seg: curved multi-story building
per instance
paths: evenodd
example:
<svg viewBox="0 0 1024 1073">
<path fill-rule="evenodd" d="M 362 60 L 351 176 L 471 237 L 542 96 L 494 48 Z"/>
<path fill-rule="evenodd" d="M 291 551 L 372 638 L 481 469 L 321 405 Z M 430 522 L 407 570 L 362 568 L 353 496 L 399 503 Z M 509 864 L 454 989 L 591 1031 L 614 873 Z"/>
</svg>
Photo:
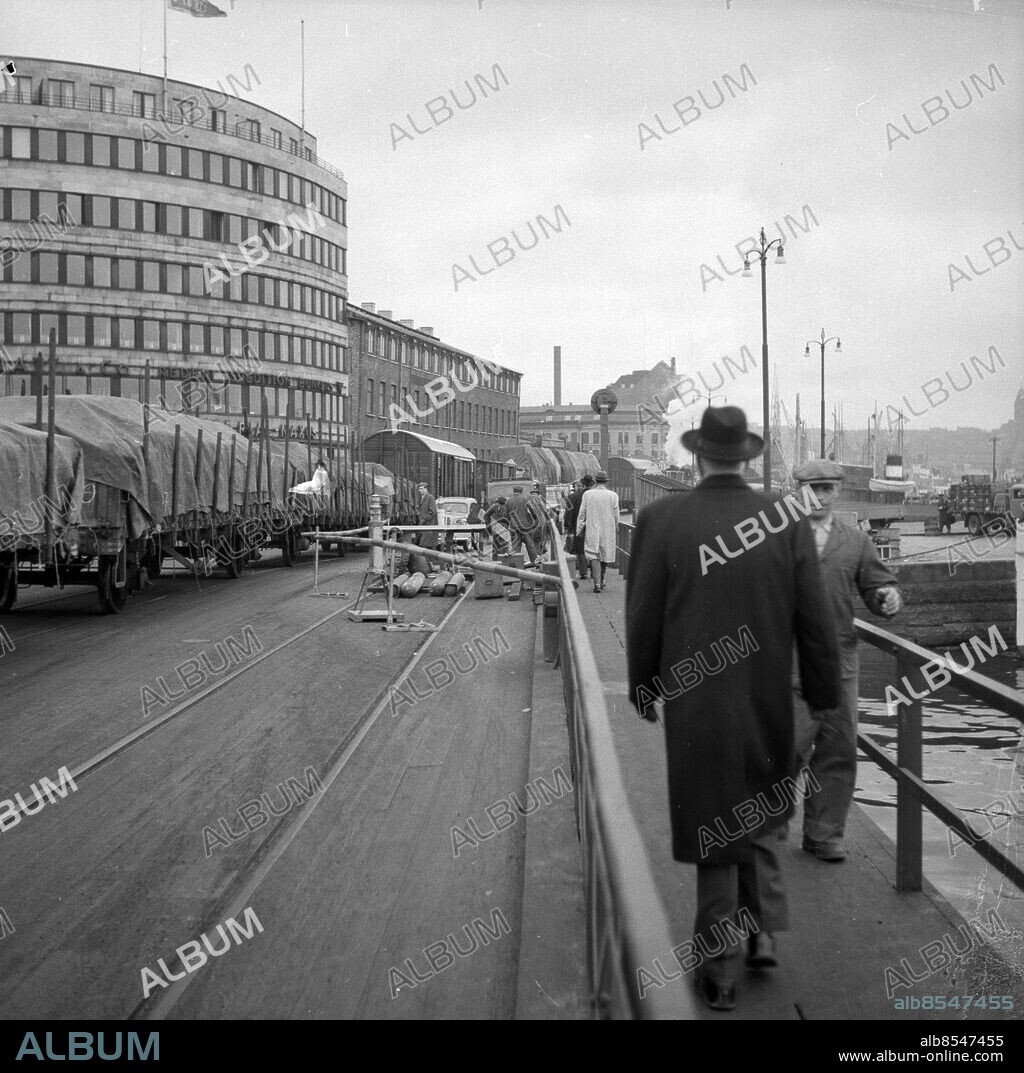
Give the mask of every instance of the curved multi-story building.
<svg viewBox="0 0 1024 1073">
<path fill-rule="evenodd" d="M 273 436 L 291 434 L 328 450 L 349 444 L 346 227 L 347 186 L 341 173 L 317 157 L 315 139 L 293 122 L 237 96 L 260 82 L 250 65 L 244 83 L 230 74 L 227 92 L 117 69 L 26 57 L 12 57 L 15 71 L 4 75 L 0 106 L 0 155 L 3 159 L 0 244 L 5 300 L 0 318 L 0 394 L 34 393 L 36 360 L 56 328 L 59 391 L 142 398 L 148 362 L 151 402 L 221 419 L 245 433 L 258 425 L 264 398 Z"/>
</svg>

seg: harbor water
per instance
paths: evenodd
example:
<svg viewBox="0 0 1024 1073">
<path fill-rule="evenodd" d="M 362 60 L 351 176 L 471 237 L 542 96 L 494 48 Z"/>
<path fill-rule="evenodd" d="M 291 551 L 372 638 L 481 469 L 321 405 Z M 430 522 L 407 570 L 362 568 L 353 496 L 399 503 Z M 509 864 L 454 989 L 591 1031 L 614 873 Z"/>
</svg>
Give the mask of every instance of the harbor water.
<svg viewBox="0 0 1024 1073">
<path fill-rule="evenodd" d="M 923 781 L 965 816 L 968 823 L 1021 867 L 1024 863 L 1024 729 L 1018 719 L 1001 713 L 949 686 L 929 695 L 923 702 Z M 986 920 L 993 909 L 1011 932 L 997 941 L 1001 954 L 1019 972 L 1024 972 L 1024 893 L 946 828 L 940 820 L 924 811 L 924 876 L 950 901 L 966 920 Z M 887 713 L 885 686 L 896 682 L 895 657 L 863 643 L 860 647 L 860 728 L 896 759 L 897 715 Z M 894 780 L 861 753 L 854 799 L 894 842 L 896 835 L 896 792 Z M 1018 691 L 1024 690 L 1024 666 L 1016 656 L 1002 652 L 974 670 Z M 953 659 L 963 665 L 963 654 L 956 648 Z"/>
</svg>

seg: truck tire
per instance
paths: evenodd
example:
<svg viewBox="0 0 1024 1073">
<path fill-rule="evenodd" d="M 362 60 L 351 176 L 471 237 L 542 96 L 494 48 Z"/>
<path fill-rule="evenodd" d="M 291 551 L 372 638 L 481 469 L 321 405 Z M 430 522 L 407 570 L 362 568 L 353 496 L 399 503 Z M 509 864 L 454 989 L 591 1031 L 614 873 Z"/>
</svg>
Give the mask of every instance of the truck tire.
<svg viewBox="0 0 1024 1073">
<path fill-rule="evenodd" d="M 14 606 L 17 596 L 17 576 L 15 566 L 11 565 L 0 565 L 0 613 L 7 612 Z"/>
<path fill-rule="evenodd" d="M 980 516 L 976 514 L 969 514 L 966 519 L 966 526 L 968 531 L 971 536 L 979 536 L 982 531 L 982 526 Z"/>
</svg>

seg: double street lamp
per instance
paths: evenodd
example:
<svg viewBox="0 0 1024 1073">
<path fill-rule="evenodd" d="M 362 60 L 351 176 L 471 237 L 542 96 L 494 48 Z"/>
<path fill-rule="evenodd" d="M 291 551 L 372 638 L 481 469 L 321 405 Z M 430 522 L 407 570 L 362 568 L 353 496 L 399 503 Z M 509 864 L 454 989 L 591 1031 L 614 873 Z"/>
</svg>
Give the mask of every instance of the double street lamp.
<svg viewBox="0 0 1024 1073">
<path fill-rule="evenodd" d="M 771 436 L 769 412 L 769 385 L 766 307 L 766 266 L 768 253 L 773 246 L 777 246 L 776 265 L 785 265 L 783 240 L 779 238 L 768 242 L 763 227 L 760 230 L 760 250 L 755 248 L 747 253 L 744 257 L 743 277 L 751 277 L 750 260 L 754 256 L 760 261 L 761 275 L 762 338 L 763 427 L 765 446 L 763 457 L 764 476 L 763 481 L 765 492 L 771 492 Z"/>
<path fill-rule="evenodd" d="M 839 336 L 826 339 L 824 329 L 822 329 L 820 340 L 809 340 L 805 346 L 805 356 L 810 356 L 810 347 L 812 343 L 820 347 L 821 357 L 821 398 L 820 402 L 821 410 L 820 458 L 825 458 L 825 371 L 824 356 L 827 343 L 836 341 L 836 352 L 841 354 L 841 342 Z"/>
</svg>

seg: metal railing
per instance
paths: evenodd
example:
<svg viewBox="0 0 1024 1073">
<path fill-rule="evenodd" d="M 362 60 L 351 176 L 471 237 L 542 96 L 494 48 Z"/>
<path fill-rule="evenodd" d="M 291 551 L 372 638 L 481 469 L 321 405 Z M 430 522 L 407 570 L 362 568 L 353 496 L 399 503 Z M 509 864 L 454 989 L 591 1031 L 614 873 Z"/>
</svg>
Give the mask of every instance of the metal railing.
<svg viewBox="0 0 1024 1073">
<path fill-rule="evenodd" d="M 215 118 L 211 115 L 166 115 L 148 107 L 117 105 L 105 105 L 90 99 L 83 102 L 69 101 L 60 93 L 37 92 L 33 95 L 10 89 L 0 94 L 0 104 L 19 104 L 108 114 L 135 118 L 144 122 L 161 123 L 170 128 L 197 127 L 217 134 L 246 140 L 270 147 L 313 164 L 344 182 L 344 175 L 342 171 L 316 155 L 306 146 L 292 147 L 251 128 L 236 126 L 235 130 L 227 129 L 227 125 L 214 126 Z"/>
<path fill-rule="evenodd" d="M 922 779 L 923 738 L 922 733 L 923 703 L 916 695 L 931 692 L 921 672 L 924 665 L 938 661 L 951 675 L 949 685 L 1024 723 L 1024 699 L 1014 690 L 970 670 L 964 670 L 933 652 L 865 621 L 854 619 L 854 625 L 859 639 L 896 657 L 894 684 L 905 678 L 911 687 L 909 704 L 900 703 L 897 719 L 897 758 L 895 763 L 880 745 L 865 733 L 858 730 L 857 743 L 861 750 L 897 783 L 896 889 L 901 892 L 921 891 L 922 887 L 923 863 L 923 807 L 954 831 L 977 853 L 1019 888 L 1024 891 L 1024 870 L 972 828 L 953 806 L 929 789 Z M 629 566 L 633 525 L 621 522 L 618 526 L 617 565 L 624 578 Z"/>
<path fill-rule="evenodd" d="M 922 887 L 923 826 L 922 806 L 959 834 L 973 850 L 1024 891 L 1024 870 L 972 828 L 950 804 L 927 787 L 922 779 L 922 730 L 923 702 L 913 695 L 930 692 L 921 670 L 924 665 L 938 661 L 951 675 L 950 685 L 998 710 L 1024 722 L 1024 699 L 1012 689 L 974 672 L 960 669 L 931 651 L 867 622 L 855 618 L 854 623 L 859 639 L 896 656 L 896 682 L 905 677 L 911 688 L 909 705 L 900 702 L 897 720 L 897 758 L 894 763 L 881 746 L 865 733 L 857 731 L 858 746 L 897 782 L 896 890 L 901 891 L 919 891 Z"/>
<path fill-rule="evenodd" d="M 558 606 L 558 643 L 554 663 L 561 671 L 566 711 L 577 822 L 584 868 L 587 966 L 592 1013 L 599 1019 L 695 1019 L 691 990 L 684 987 L 654 989 L 641 998 L 638 983 L 639 968 L 652 972 L 655 958 L 668 959 L 674 947 L 667 918 L 638 828 L 632 814 L 615 749 L 600 676 L 581 613 L 559 532 L 549 523 L 549 534 L 561 582 Z"/>
<path fill-rule="evenodd" d="M 631 557 L 632 537 L 634 526 L 628 523 L 619 522 L 617 528 L 616 559 L 615 564 L 620 574 L 625 580 L 628 576 L 628 569 Z"/>
</svg>

